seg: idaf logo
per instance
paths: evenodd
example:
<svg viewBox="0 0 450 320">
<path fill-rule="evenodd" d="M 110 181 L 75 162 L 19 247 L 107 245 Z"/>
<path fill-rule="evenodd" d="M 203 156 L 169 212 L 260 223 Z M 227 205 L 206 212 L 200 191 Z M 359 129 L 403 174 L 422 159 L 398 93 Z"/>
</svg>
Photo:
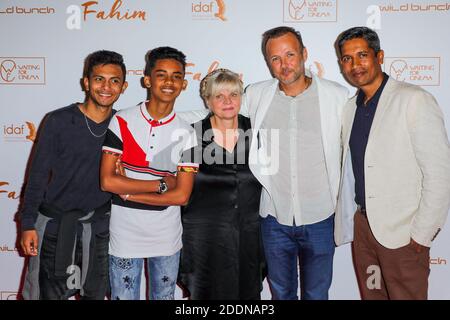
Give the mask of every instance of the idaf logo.
<svg viewBox="0 0 450 320">
<path fill-rule="evenodd" d="M 0 85 L 45 85 L 46 80 L 45 77 L 45 57 L 0 57 Z"/>
<path fill-rule="evenodd" d="M 337 4 L 338 0 L 324 0 L 320 1 L 304 0 L 283 0 L 283 17 L 284 22 L 337 22 Z"/>
<path fill-rule="evenodd" d="M 37 131 L 34 123 L 26 121 L 25 123 L 19 124 L 11 124 L 3 125 L 3 137 L 6 142 L 34 142 L 36 137 L 36 133 Z"/>
<path fill-rule="evenodd" d="M 198 20 L 215 20 L 226 21 L 227 19 L 225 15 L 227 7 L 226 8 L 225 0 L 216 0 L 214 1 L 193 1 L 191 5 L 191 11 L 193 19 Z"/>
<path fill-rule="evenodd" d="M 384 57 L 384 66 L 385 72 L 398 81 L 404 81 L 421 86 L 440 86 L 440 57 Z"/>
</svg>

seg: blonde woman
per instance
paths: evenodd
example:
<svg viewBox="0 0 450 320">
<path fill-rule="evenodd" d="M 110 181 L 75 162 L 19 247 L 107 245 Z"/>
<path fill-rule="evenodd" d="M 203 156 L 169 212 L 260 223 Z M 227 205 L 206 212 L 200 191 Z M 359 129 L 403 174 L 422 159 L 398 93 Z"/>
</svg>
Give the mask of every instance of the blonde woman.
<svg viewBox="0 0 450 320">
<path fill-rule="evenodd" d="M 237 74 L 225 69 L 218 69 L 207 75 L 201 82 L 201 95 L 210 112 L 206 118 L 194 124 L 198 140 L 198 146 L 192 150 L 192 156 L 199 160 L 200 164 L 189 203 L 182 211 L 183 235 L 183 244 L 179 277 L 180 284 L 185 291 L 185 295 L 195 300 L 200 299 L 232 299 L 249 300 L 260 299 L 264 260 L 260 237 L 259 207 L 261 186 L 251 172 L 248 165 L 248 154 L 250 146 L 251 130 L 250 120 L 239 114 L 243 85 Z"/>
</svg>

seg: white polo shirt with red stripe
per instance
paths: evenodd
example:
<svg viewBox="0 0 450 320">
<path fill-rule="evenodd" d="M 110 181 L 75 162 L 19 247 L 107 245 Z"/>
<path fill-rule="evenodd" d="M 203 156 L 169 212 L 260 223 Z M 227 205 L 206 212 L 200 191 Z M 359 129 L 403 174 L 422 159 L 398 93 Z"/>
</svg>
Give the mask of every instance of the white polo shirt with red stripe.
<svg viewBox="0 0 450 320">
<path fill-rule="evenodd" d="M 174 110 L 165 118 L 158 120 L 154 120 L 147 111 L 146 105 L 144 102 L 136 106 L 121 110 L 115 114 L 110 123 L 102 150 L 120 155 L 127 177 L 143 180 L 157 180 L 167 176 L 174 176 L 178 170 L 198 170 L 198 163 L 184 162 L 182 158 L 183 153 L 196 145 L 195 131 L 188 123 L 176 116 Z M 114 194 L 111 213 L 109 254 L 123 258 L 141 258 L 172 255 L 182 248 L 181 236 L 182 230 L 179 206 L 160 207 L 141 204 L 130 201 L 124 201 L 118 196 Z"/>
</svg>

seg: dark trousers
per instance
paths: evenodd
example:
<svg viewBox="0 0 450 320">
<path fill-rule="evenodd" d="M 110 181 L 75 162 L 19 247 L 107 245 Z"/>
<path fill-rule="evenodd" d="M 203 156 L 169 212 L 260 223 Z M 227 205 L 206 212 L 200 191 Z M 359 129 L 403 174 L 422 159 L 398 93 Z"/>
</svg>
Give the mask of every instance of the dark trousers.
<svg viewBox="0 0 450 320">
<path fill-rule="evenodd" d="M 60 277 L 55 276 L 55 255 L 57 239 L 57 235 L 45 232 L 40 254 L 40 269 L 39 273 L 40 299 L 45 300 L 65 300 L 79 293 L 82 270 L 82 244 L 81 237 L 77 238 L 74 261 L 74 271 L 66 276 Z M 103 300 L 107 294 L 109 290 L 108 257 L 109 231 L 105 231 L 95 235 L 95 246 L 91 246 L 90 250 L 93 250 L 93 259 L 89 263 L 89 268 L 84 286 L 84 293 L 80 298 L 87 300 Z"/>
<path fill-rule="evenodd" d="M 366 216 L 359 211 L 357 211 L 354 218 L 354 240 L 352 246 L 354 264 L 362 300 L 423 300 L 427 299 L 429 268 L 429 248 L 422 248 L 421 252 L 417 253 L 411 243 L 397 249 L 389 249 L 379 244 L 372 233 Z"/>
</svg>

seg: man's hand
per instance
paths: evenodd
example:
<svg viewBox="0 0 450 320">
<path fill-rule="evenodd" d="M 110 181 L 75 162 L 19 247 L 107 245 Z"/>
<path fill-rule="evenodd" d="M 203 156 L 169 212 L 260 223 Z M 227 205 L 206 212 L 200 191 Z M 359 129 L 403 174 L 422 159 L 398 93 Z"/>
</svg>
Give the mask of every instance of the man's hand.
<svg viewBox="0 0 450 320">
<path fill-rule="evenodd" d="M 168 187 L 168 190 L 171 190 L 175 188 L 177 183 L 177 181 L 176 176 L 167 176 L 162 179 L 167 183 Z"/>
<path fill-rule="evenodd" d="M 417 253 L 420 253 L 424 250 L 428 248 L 418 243 L 411 238 L 410 245 L 412 245 L 412 246 Z"/>
<path fill-rule="evenodd" d="M 21 246 L 23 251 L 25 255 L 36 256 L 37 256 L 38 252 L 38 235 L 36 231 L 37 230 L 27 230 L 22 232 L 21 241 Z"/>
</svg>

